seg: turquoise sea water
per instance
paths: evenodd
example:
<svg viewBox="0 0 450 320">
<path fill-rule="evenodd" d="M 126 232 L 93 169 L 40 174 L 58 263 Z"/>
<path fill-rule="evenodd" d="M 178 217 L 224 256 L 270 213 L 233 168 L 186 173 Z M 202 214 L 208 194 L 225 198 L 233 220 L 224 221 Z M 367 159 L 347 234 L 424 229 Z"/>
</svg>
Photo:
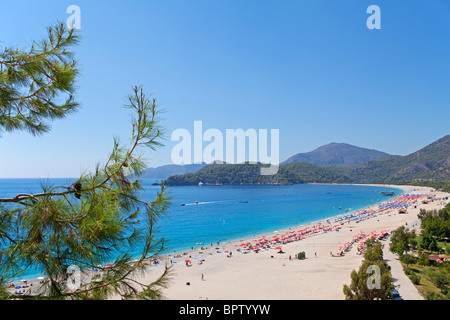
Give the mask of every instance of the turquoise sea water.
<svg viewBox="0 0 450 320">
<path fill-rule="evenodd" d="M 168 188 L 172 205 L 158 223 L 159 233 L 167 239 L 167 253 L 186 250 L 203 245 L 215 244 L 219 242 L 241 239 L 255 235 L 324 219 L 351 211 L 363 208 L 390 198 L 380 194 L 381 191 L 394 191 L 393 198 L 403 192 L 399 189 L 374 186 L 304 184 L 288 186 L 256 185 L 222 186 L 181 186 Z M 0 198 L 13 196 L 20 193 L 32 193 L 40 191 L 38 179 L 0 179 Z M 154 199 L 160 187 L 151 185 L 155 180 L 142 180 L 145 190 L 141 200 L 148 201 Z M 65 179 L 49 179 L 48 182 L 54 185 L 69 185 L 75 180 Z"/>
</svg>

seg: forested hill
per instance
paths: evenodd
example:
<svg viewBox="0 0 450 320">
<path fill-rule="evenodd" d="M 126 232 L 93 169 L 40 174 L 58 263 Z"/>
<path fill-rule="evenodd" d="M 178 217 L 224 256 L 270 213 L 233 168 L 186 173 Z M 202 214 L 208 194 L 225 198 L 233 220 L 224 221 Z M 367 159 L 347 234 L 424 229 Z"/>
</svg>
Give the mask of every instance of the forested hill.
<svg viewBox="0 0 450 320">
<path fill-rule="evenodd" d="M 389 154 L 376 150 L 363 148 L 344 143 L 331 143 L 320 147 L 310 152 L 304 153 L 298 153 L 280 164 L 288 164 L 298 162 L 306 162 L 321 166 L 337 165 L 342 166 L 350 166 L 359 164 L 379 158 L 389 156 Z"/>
<path fill-rule="evenodd" d="M 261 164 L 215 164 L 207 165 L 195 173 L 171 176 L 164 182 L 168 185 L 197 185 L 201 182 L 205 184 L 272 184 L 317 183 L 397 183 L 406 181 L 410 183 L 423 182 L 441 182 L 450 185 L 450 134 L 408 156 L 387 156 L 352 166 L 340 166 L 336 165 L 324 167 L 305 162 L 297 162 L 280 165 L 278 173 L 272 176 L 264 176 L 260 175 Z"/>
<path fill-rule="evenodd" d="M 386 157 L 366 162 L 357 166 L 353 166 L 350 170 L 346 170 L 346 175 L 357 181 L 380 180 L 398 181 L 401 180 L 427 180 L 450 181 L 450 135 L 448 135 L 407 156 L 394 156 Z"/>
<path fill-rule="evenodd" d="M 334 172 L 326 168 L 303 162 L 299 162 L 280 166 L 277 175 L 260 175 L 262 164 L 219 164 L 207 165 L 195 173 L 191 173 L 183 175 L 177 175 L 169 177 L 164 183 L 168 185 L 197 185 L 201 182 L 206 185 L 229 184 L 293 184 L 311 182 L 325 183 L 333 181 L 341 183 L 346 183 L 351 182 L 349 178 L 339 173 Z"/>
</svg>

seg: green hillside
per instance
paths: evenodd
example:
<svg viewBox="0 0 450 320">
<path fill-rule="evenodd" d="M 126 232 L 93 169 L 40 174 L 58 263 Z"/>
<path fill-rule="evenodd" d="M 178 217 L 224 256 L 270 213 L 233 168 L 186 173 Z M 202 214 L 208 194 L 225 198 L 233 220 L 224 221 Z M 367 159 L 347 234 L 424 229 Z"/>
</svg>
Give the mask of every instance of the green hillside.
<svg viewBox="0 0 450 320">
<path fill-rule="evenodd" d="M 352 179 L 358 181 L 380 180 L 385 181 L 418 180 L 450 181 L 450 135 L 448 135 L 418 151 L 406 156 L 394 156 L 386 157 L 374 160 L 358 165 L 352 167 L 345 173 Z M 342 172 L 337 169 L 336 172 Z"/>
<path fill-rule="evenodd" d="M 365 162 L 383 157 L 389 156 L 389 154 L 376 150 L 363 148 L 344 143 L 330 143 L 330 144 L 322 146 L 310 152 L 304 153 L 298 153 L 280 164 L 288 164 L 298 162 L 306 162 L 321 166 L 328 166 L 332 165 L 345 166 L 350 166 L 360 164 Z"/>
<path fill-rule="evenodd" d="M 276 184 L 315 183 L 384 183 L 424 185 L 440 188 L 448 188 L 450 184 L 450 134 L 418 151 L 406 156 L 387 156 L 352 166 L 345 166 L 333 165 L 324 167 L 305 162 L 297 162 L 280 165 L 278 173 L 272 176 L 264 176 L 259 173 L 263 164 L 219 164 L 215 163 L 205 166 L 195 173 L 171 176 L 164 182 L 168 185 L 197 185 L 201 182 L 205 184 Z"/>
<path fill-rule="evenodd" d="M 219 164 L 207 165 L 195 173 L 191 173 L 183 175 L 177 175 L 169 177 L 165 182 L 168 185 L 197 185 L 201 182 L 205 184 L 293 184 L 310 182 L 327 183 L 335 182 L 340 183 L 346 183 L 351 182 L 349 178 L 326 168 L 307 163 L 299 162 L 280 166 L 277 174 L 269 176 L 260 175 L 262 164 Z"/>
</svg>

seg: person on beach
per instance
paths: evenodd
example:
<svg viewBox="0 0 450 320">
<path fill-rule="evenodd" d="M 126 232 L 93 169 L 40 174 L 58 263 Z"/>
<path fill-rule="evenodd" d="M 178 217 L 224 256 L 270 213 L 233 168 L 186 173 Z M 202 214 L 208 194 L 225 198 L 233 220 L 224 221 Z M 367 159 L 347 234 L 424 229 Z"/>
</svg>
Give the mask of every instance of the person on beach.
<svg viewBox="0 0 450 320">
<path fill-rule="evenodd" d="M 201 275 L 201 281 L 205 281 L 203 272 Z"/>
</svg>

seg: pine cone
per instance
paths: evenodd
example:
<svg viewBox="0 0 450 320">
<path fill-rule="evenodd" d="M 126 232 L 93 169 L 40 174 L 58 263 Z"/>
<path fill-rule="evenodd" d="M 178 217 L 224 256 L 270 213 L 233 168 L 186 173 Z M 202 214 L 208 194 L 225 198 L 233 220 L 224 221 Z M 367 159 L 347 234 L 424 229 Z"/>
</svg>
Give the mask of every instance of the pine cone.
<svg viewBox="0 0 450 320">
<path fill-rule="evenodd" d="M 78 200 L 79 199 L 81 198 L 81 191 L 82 185 L 80 181 L 75 182 L 73 185 L 72 185 L 75 191 L 75 196 Z"/>
</svg>

